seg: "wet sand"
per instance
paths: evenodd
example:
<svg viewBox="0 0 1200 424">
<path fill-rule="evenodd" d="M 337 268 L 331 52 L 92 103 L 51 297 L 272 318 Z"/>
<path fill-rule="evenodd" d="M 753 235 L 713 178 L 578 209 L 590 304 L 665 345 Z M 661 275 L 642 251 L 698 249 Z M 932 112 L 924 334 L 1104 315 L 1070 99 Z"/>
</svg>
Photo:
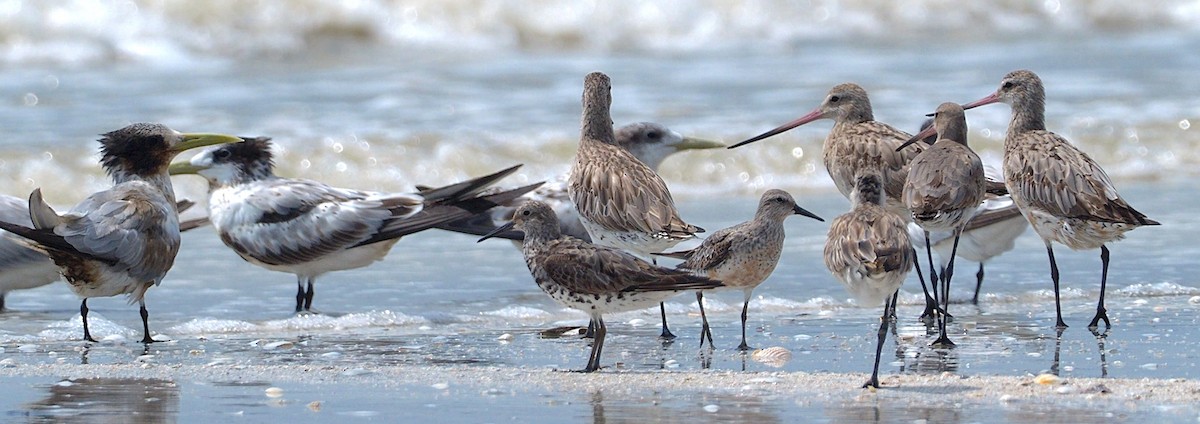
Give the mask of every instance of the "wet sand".
<svg viewBox="0 0 1200 424">
<path fill-rule="evenodd" d="M 626 371 L 611 368 L 589 375 L 546 369 L 459 365 L 437 366 L 377 366 L 199 365 L 157 364 L 149 357 L 144 362 L 120 365 L 79 365 L 49 364 L 1 368 L 0 375 L 7 381 L 45 387 L 53 394 L 71 388 L 86 393 L 82 386 L 109 386 L 105 391 L 112 398 L 122 387 L 155 400 L 141 403 L 173 401 L 175 409 L 199 409 L 183 416 L 205 420 L 226 417 L 315 420 L 348 418 L 408 421 L 423 417 L 458 417 L 455 421 L 504 421 L 531 417 L 576 422 L 626 421 L 751 420 L 762 422 L 833 421 L 905 421 L 924 419 L 940 422 L 1006 421 L 1011 422 L 1085 422 L 1150 418 L 1160 421 L 1195 421 L 1199 413 L 1200 381 L 1181 379 L 1107 379 L 1073 378 L 1044 382 L 1032 376 L 884 375 L 881 390 L 861 390 L 865 374 L 780 372 L 688 371 Z M 91 402 L 69 407 L 47 408 L 45 401 L 6 406 L 6 415 L 64 415 L 82 418 L 103 416 L 103 402 Z M 142 413 L 170 418 L 171 411 L 155 410 Z M 72 397 L 59 395 L 65 405 Z"/>
</svg>

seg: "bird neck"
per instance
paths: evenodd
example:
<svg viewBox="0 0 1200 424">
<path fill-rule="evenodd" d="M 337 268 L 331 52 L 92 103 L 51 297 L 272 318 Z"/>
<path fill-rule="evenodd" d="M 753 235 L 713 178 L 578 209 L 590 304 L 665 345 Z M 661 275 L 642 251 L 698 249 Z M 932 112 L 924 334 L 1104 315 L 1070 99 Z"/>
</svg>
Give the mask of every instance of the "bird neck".
<svg viewBox="0 0 1200 424">
<path fill-rule="evenodd" d="M 1008 137 L 1014 137 L 1014 135 L 1030 131 L 1045 130 L 1044 115 L 1044 95 L 1040 93 L 1033 93 L 1027 97 L 1021 98 L 1019 102 L 1012 103 L 1012 117 L 1009 124 Z"/>
<path fill-rule="evenodd" d="M 162 193 L 173 206 L 176 201 L 176 197 L 172 182 L 169 175 L 164 172 L 159 174 L 145 175 L 114 174 L 113 179 L 114 185 L 120 184 L 133 181 L 142 181 L 147 183 L 154 187 Z"/>
</svg>

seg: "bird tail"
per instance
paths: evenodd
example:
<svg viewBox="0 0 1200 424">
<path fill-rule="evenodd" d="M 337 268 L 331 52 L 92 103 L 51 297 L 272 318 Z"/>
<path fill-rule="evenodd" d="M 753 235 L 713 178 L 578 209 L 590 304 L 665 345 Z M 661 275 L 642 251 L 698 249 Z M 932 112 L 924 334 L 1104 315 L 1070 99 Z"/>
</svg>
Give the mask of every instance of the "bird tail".
<svg viewBox="0 0 1200 424">
<path fill-rule="evenodd" d="M 434 188 L 424 187 L 418 187 L 418 194 L 424 197 L 427 203 L 450 202 L 458 201 L 476 197 L 485 189 L 501 179 L 513 173 L 523 165 L 519 164 L 494 173 L 447 186 Z"/>
<path fill-rule="evenodd" d="M 411 217 L 393 220 L 387 224 L 377 233 L 372 237 L 355 245 L 360 246 L 393 239 L 451 222 L 474 216 L 485 212 L 493 207 L 508 203 L 540 186 L 542 182 L 533 184 L 509 190 L 452 201 L 444 201 L 427 206 L 422 210 Z M 515 167 L 505 171 L 511 172 Z"/>
<path fill-rule="evenodd" d="M 630 292 L 646 292 L 679 291 L 704 290 L 726 286 L 720 281 L 680 271 L 675 271 L 675 274 L 660 278 L 653 282 L 638 285 L 627 288 L 623 291 Z"/>
<path fill-rule="evenodd" d="M 61 217 L 45 202 L 39 187 L 31 193 L 29 200 L 29 211 L 32 222 L 35 229 L 52 229 L 59 225 L 62 221 Z"/>
</svg>

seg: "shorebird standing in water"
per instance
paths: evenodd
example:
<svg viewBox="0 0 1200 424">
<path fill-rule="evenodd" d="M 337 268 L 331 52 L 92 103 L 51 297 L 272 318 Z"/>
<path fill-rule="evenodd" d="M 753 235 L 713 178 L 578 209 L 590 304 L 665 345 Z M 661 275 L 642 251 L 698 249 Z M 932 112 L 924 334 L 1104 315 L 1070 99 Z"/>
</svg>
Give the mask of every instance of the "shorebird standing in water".
<svg viewBox="0 0 1200 424">
<path fill-rule="evenodd" d="M 935 299 L 940 299 L 942 312 L 938 318 L 939 338 L 934 341 L 934 345 L 949 347 L 954 345 L 947 335 L 946 327 L 949 291 L 959 239 L 963 229 L 985 197 L 986 182 L 982 161 L 967 145 L 967 125 L 962 107 L 956 103 L 942 103 L 934 114 L 934 125 L 913 137 L 902 146 L 918 142 L 936 129 L 937 141 L 914 158 L 911 162 L 903 193 L 904 204 L 911 213 L 912 221 L 923 227 L 930 270 L 935 269 L 929 237 L 930 231 L 953 231 L 954 240 L 945 270 L 941 273 L 940 294 L 935 292 Z"/>
<path fill-rule="evenodd" d="M 27 239 L 0 229 L 0 313 L 6 310 L 5 302 L 8 291 L 32 289 L 57 281 L 61 275 L 59 269 L 49 257 L 44 250 L 29 246 Z M 32 226 L 27 200 L 0 194 L 0 221 L 19 225 Z M 180 232 L 184 232 L 207 223 L 207 219 L 193 219 L 189 224 L 180 223 Z M 179 214 L 195 204 L 187 200 L 181 200 L 176 204 Z"/>
<path fill-rule="evenodd" d="M 962 231 L 956 255 L 960 258 L 979 263 L 976 275 L 976 284 L 972 300 L 972 305 L 978 305 L 981 289 L 985 274 L 985 264 L 993 258 L 1011 250 L 1015 247 L 1015 241 L 1028 227 L 1028 223 L 1015 204 L 1004 186 L 1002 170 L 984 163 L 984 171 L 988 184 L 988 193 Z M 929 242 L 938 256 L 938 270 L 944 269 L 953 249 L 954 235 L 953 231 L 938 231 L 929 233 Z M 915 223 L 909 222 L 908 227 L 909 236 L 915 246 L 923 246 L 927 243 L 924 229 Z M 930 146 L 936 141 L 938 135 L 934 132 L 922 140 Z M 923 123 L 919 132 L 923 132 L 933 126 L 933 119 L 929 118 Z M 992 190 L 1002 190 L 1006 193 L 997 193 Z"/>
<path fill-rule="evenodd" d="M 1044 242 L 1049 259 L 1055 295 L 1057 327 L 1061 329 L 1068 327 L 1062 318 L 1059 287 L 1059 274 L 1051 243 L 1057 242 L 1075 250 L 1101 249 L 1102 267 L 1100 294 L 1096 313 L 1088 327 L 1095 330 L 1103 320 L 1106 328 L 1112 328 L 1104 303 L 1109 257 L 1106 243 L 1124 239 L 1124 233 L 1140 226 L 1160 224 L 1133 208 L 1119 194 L 1104 170 L 1090 157 L 1059 135 L 1046 130 L 1044 119 L 1045 97 L 1043 83 L 1035 73 L 1027 70 L 1017 70 L 1006 75 L 995 92 L 977 101 L 964 105 L 964 110 L 999 102 L 1011 105 L 1012 115 L 1004 143 L 1003 169 L 1008 189 L 1015 203 Z"/>
<path fill-rule="evenodd" d="M 773 188 L 762 195 L 753 220 L 714 232 L 699 246 L 691 250 L 660 254 L 686 260 L 675 268 L 723 282 L 728 289 L 741 289 L 745 295 L 741 314 L 742 338 L 738 350 L 751 350 L 746 341 L 746 326 L 748 306 L 753 290 L 773 272 L 781 255 L 785 234 L 783 222 L 787 217 L 798 214 L 824 222 L 821 218 L 797 205 L 793 197 L 785 191 Z M 702 319 L 701 347 L 707 339 L 712 348 L 712 336 L 703 307 L 703 291 L 696 291 Z"/>
<path fill-rule="evenodd" d="M 568 194 L 580 215 L 580 219 L 595 244 L 628 250 L 648 258 L 686 240 L 695 238 L 702 228 L 684 222 L 679 215 L 667 186 L 655 171 L 637 159 L 634 155 L 617 145 L 610 116 L 611 96 L 611 83 L 608 75 L 594 71 L 585 77 L 582 101 L 582 118 L 581 139 L 568 182 Z M 666 325 L 665 306 L 659 305 L 663 321 L 662 338 L 675 338 Z"/>
<path fill-rule="evenodd" d="M 126 294 L 131 302 L 139 303 L 144 332 L 143 343 L 152 343 L 144 297 L 147 289 L 160 283 L 173 264 L 180 245 L 179 224 L 174 191 L 167 170 L 172 158 L 184 150 L 208 145 L 242 141 L 237 137 L 215 134 L 183 134 L 159 124 L 135 124 L 104 134 L 101 139 L 101 164 L 114 182 L 113 188 L 92 194 L 65 214 L 59 215 L 44 202 L 39 188 L 30 195 L 29 208 L 33 228 L 0 222 L 0 228 L 30 239 L 47 252 L 78 296 L 83 298 L 80 308 L 85 340 L 94 342 L 88 327 L 88 298 Z"/>
<path fill-rule="evenodd" d="M 171 165 L 171 174 L 197 174 L 206 178 L 209 184 L 209 218 L 223 242 L 246 261 L 267 269 L 295 274 L 297 278 L 296 312 L 312 312 L 315 279 L 327 272 L 363 267 L 383 258 L 400 237 L 483 212 L 499 203 L 508 201 L 536 188 L 537 184 L 489 195 L 479 195 L 480 191 L 517 170 L 518 165 L 493 174 L 446 187 L 428 189 L 412 194 L 377 193 L 332 187 L 316 181 L 278 177 L 273 174 L 274 163 L 269 138 L 259 137 L 198 153 L 190 162 Z"/>
<path fill-rule="evenodd" d="M 882 349 L 895 307 L 900 286 L 917 259 L 905 229 L 906 221 L 885 209 L 884 177 L 866 170 L 855 177 L 855 191 L 851 193 L 852 209 L 847 213 L 839 216 L 832 221 L 824 251 L 825 265 L 829 270 L 864 307 L 883 304 L 884 308 L 877 336 L 877 348 L 872 376 L 863 387 L 878 388 L 878 372 Z"/>
<path fill-rule="evenodd" d="M 519 207 L 510 223 L 496 229 L 495 234 L 514 228 L 524 232 L 523 255 L 534 280 L 543 291 L 560 304 L 587 313 L 596 330 L 587 366 L 581 371 L 592 372 L 600 368 L 600 358 L 607 329 L 603 319 L 603 314 L 644 309 L 684 291 L 711 289 L 722 286 L 720 282 L 686 272 L 656 266 L 621 250 L 599 245 L 562 235 L 554 211 L 546 204 L 532 200 Z"/>
<path fill-rule="evenodd" d="M 901 199 L 910 161 L 926 148 L 923 143 L 912 144 L 896 150 L 912 136 L 890 125 L 874 120 L 872 107 L 866 90 L 854 83 L 843 83 L 833 87 L 819 106 L 804 116 L 754 137 L 730 146 L 731 149 L 765 139 L 817 120 L 830 119 L 834 121 L 834 125 L 823 143 L 822 150 L 823 163 L 839 191 L 848 199 L 852 198 L 856 182 L 855 177 L 866 170 L 883 176 L 884 201 L 886 209 L 907 221 L 911 218 Z M 931 317 L 935 312 L 935 302 L 922 276 L 919 264 L 917 264 L 918 279 L 925 294 L 927 307 L 921 318 Z M 931 269 L 931 283 L 936 279 Z"/>
</svg>

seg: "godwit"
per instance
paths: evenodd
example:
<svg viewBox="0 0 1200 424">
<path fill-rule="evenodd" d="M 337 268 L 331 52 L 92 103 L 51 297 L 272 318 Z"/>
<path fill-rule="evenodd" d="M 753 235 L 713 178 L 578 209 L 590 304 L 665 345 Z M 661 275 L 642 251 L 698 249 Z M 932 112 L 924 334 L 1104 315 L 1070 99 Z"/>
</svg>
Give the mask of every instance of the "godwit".
<svg viewBox="0 0 1200 424">
<path fill-rule="evenodd" d="M 746 341 L 746 326 L 748 306 L 753 290 L 773 272 L 781 255 L 785 234 L 783 222 L 787 217 L 798 214 L 824 222 L 821 218 L 797 205 L 793 197 L 784 190 L 772 189 L 763 193 L 753 220 L 714 232 L 699 246 L 691 250 L 661 254 L 686 260 L 675 268 L 723 282 L 726 288 L 743 290 L 744 300 L 741 314 L 742 338 L 738 350 L 751 350 Z M 702 320 L 701 347 L 707 337 L 711 347 L 712 338 L 703 306 L 703 292 L 697 290 L 696 295 L 701 311 Z"/>
<path fill-rule="evenodd" d="M 855 176 L 864 171 L 871 171 L 886 178 L 884 182 L 885 208 L 907 221 L 911 219 L 901 200 L 905 180 L 908 174 L 909 162 L 926 148 L 923 143 L 911 144 L 897 151 L 912 135 L 874 119 L 872 107 L 866 90 L 854 83 L 843 83 L 833 87 L 819 106 L 804 116 L 759 135 L 733 145 L 730 149 L 758 141 L 820 119 L 833 119 L 834 125 L 822 146 L 823 163 L 839 191 L 848 199 L 852 196 L 855 185 Z M 922 319 L 934 313 L 935 303 L 926 286 L 918 262 L 917 267 L 918 279 L 925 294 L 927 307 Z M 931 269 L 930 281 L 937 280 Z"/>
<path fill-rule="evenodd" d="M 332 187 L 316 181 L 278 177 L 273 174 L 273 158 L 269 138 L 251 138 L 243 142 L 210 149 L 198 154 L 189 162 L 171 165 L 172 174 L 199 174 L 209 181 L 209 217 L 223 242 L 246 261 L 270 270 L 295 274 L 297 278 L 296 312 L 312 312 L 315 279 L 327 272 L 363 267 L 383 258 L 400 237 L 483 212 L 497 203 L 508 201 L 536 188 L 537 184 L 495 194 L 480 196 L 479 192 L 517 169 L 518 165 L 493 174 L 450 186 L 409 194 L 377 193 Z"/>
<path fill-rule="evenodd" d="M 180 244 L 179 225 L 174 191 L 167 170 L 172 158 L 182 151 L 208 145 L 242 141 L 237 137 L 215 134 L 183 134 L 159 124 L 135 124 L 104 134 L 101 139 L 101 164 L 115 183 L 112 188 L 90 195 L 64 215 L 59 215 L 43 201 L 40 188 L 30 195 L 29 208 L 33 228 L 0 222 L 0 228 L 30 239 L 47 251 L 77 295 L 83 298 L 80 308 L 85 340 L 94 342 L 88 327 L 88 298 L 126 294 L 131 302 L 139 303 L 144 332 L 143 343 L 152 343 L 144 297 L 148 287 L 160 284 L 173 263 Z"/>
<path fill-rule="evenodd" d="M 914 158 L 910 163 L 909 174 L 904 185 L 903 200 L 907 209 L 911 211 L 912 220 L 925 230 L 926 249 L 931 270 L 935 269 L 929 237 L 929 231 L 951 231 L 955 237 L 945 270 L 941 275 L 940 294 L 941 308 L 944 313 L 948 308 L 949 287 L 952 280 L 956 249 L 963 229 L 985 197 L 986 182 L 982 161 L 968 146 L 966 140 L 967 126 L 962 107 L 956 103 L 942 103 L 934 114 L 934 125 L 911 139 L 904 144 L 914 144 L 936 129 L 937 141 Z M 939 338 L 934 341 L 934 345 L 950 347 L 954 345 L 948 338 L 946 330 L 946 312 L 939 316 Z"/>
<path fill-rule="evenodd" d="M 1034 72 L 1018 69 L 1006 75 L 994 93 L 962 107 L 967 109 L 998 102 L 1011 105 L 1012 116 L 1004 144 L 1003 167 L 1007 187 L 1015 203 L 1044 242 L 1048 254 L 1055 295 L 1057 327 L 1061 329 L 1068 327 L 1062 318 L 1059 285 L 1059 274 L 1051 243 L 1057 242 L 1075 250 L 1100 249 L 1102 265 L 1101 288 L 1096 313 L 1089 325 L 1090 330 L 1098 328 L 1099 321 L 1103 320 L 1107 329 L 1112 327 L 1104 304 L 1109 255 L 1106 243 L 1123 239 L 1124 233 L 1140 226 L 1159 224 L 1133 208 L 1120 196 L 1105 172 L 1094 160 L 1062 137 L 1045 129 L 1044 117 L 1045 97 L 1042 81 Z"/>
<path fill-rule="evenodd" d="M 496 229 L 496 234 L 514 228 L 524 231 L 523 253 L 527 266 L 539 287 L 554 300 L 565 306 L 588 313 L 595 328 L 594 339 L 587 366 L 581 371 L 590 372 L 598 370 L 606 329 L 602 314 L 648 308 L 682 291 L 710 289 L 721 286 L 720 282 L 686 272 L 656 266 L 618 249 L 597 245 L 571 237 L 562 235 L 552 209 L 542 202 L 530 201 L 519 207 L 510 223 Z"/>
<path fill-rule="evenodd" d="M 839 216 L 832 221 L 824 251 L 824 261 L 829 270 L 863 306 L 872 306 L 883 303 L 884 308 L 877 337 L 877 348 L 872 376 L 863 387 L 878 388 L 878 372 L 882 349 L 895 306 L 898 290 L 915 262 L 915 253 L 905 230 L 906 221 L 885 209 L 884 177 L 864 169 L 855 178 L 855 191 L 851 193 L 852 209 L 847 213 Z"/>
<path fill-rule="evenodd" d="M 616 143 L 610 116 L 611 96 L 611 83 L 608 75 L 594 71 L 585 77 L 582 101 L 582 119 L 581 138 L 568 182 L 568 194 L 580 215 L 580 219 L 595 244 L 628 250 L 648 258 L 654 253 L 659 253 L 685 240 L 691 239 L 704 229 L 685 222 L 680 218 L 671 195 L 665 183 L 652 169 Z M 675 338 L 665 323 L 665 307 L 659 306 L 664 322 L 662 338 Z"/>
</svg>

